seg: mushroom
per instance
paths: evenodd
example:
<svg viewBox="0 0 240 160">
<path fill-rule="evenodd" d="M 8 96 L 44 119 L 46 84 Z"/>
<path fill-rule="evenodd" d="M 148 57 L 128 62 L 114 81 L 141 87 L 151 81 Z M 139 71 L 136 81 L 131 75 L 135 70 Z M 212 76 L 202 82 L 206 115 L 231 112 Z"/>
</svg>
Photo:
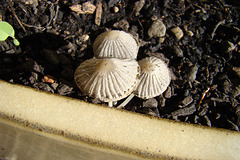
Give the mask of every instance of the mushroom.
<svg viewBox="0 0 240 160">
<path fill-rule="evenodd" d="M 134 39 L 132 35 L 123 31 L 115 30 L 111 31 L 107 31 L 99 35 L 96 39 L 93 44 L 93 48 L 94 56 L 97 58 L 110 58 L 129 59 L 136 59 L 139 47 L 137 40 Z"/>
<path fill-rule="evenodd" d="M 123 103 L 118 106 L 118 108 L 124 107 L 134 96 L 135 95 L 140 98 L 145 99 L 147 99 L 155 97 L 163 93 L 167 88 L 171 81 L 169 69 L 168 68 L 164 61 L 154 57 L 147 57 L 139 61 L 139 63 L 141 70 L 139 82 L 133 92 Z"/>
<path fill-rule="evenodd" d="M 141 70 L 140 79 L 138 84 L 134 91 L 135 95 L 143 99 L 148 99 L 159 95 L 163 93 L 167 88 L 171 81 L 170 74 L 169 70 L 166 64 L 160 59 L 153 57 L 147 57 L 138 62 L 141 68 Z"/>
<path fill-rule="evenodd" d="M 92 59 L 87 60 L 80 64 L 80 65 L 76 70 L 74 75 L 74 79 L 77 85 L 83 93 L 88 95 L 99 99 L 104 102 L 108 102 L 109 106 L 112 107 L 113 101 L 117 101 L 126 97 L 131 94 L 137 83 L 139 78 L 138 78 L 140 70 L 138 64 L 136 60 L 122 59 L 111 58 L 101 59 L 92 58 Z"/>
</svg>

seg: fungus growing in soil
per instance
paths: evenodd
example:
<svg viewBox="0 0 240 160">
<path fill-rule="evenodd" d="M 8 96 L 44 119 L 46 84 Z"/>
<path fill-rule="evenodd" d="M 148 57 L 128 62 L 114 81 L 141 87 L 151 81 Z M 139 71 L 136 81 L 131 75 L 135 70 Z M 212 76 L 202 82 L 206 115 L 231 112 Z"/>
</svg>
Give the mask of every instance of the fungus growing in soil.
<svg viewBox="0 0 240 160">
<path fill-rule="evenodd" d="M 121 104 L 120 104 L 118 108 L 124 107 L 134 96 L 135 95 L 140 98 L 145 99 L 153 98 L 154 97 L 158 96 L 164 92 L 167 88 L 171 81 L 169 69 L 168 68 L 164 61 L 154 57 L 147 57 L 139 61 L 139 65 L 141 69 L 140 77 L 139 82 L 131 95 Z"/>
<path fill-rule="evenodd" d="M 108 102 L 109 106 L 112 107 L 114 101 L 117 101 L 126 97 L 131 94 L 137 83 L 140 71 L 139 66 L 136 60 L 122 59 L 111 58 L 101 59 L 92 58 L 92 59 L 87 60 L 80 64 L 80 65 L 76 70 L 74 75 L 74 79 L 77 85 L 82 92 L 92 97 L 97 98 L 104 102 Z"/>
<path fill-rule="evenodd" d="M 143 99 L 147 99 L 155 97 L 163 93 L 167 88 L 170 83 L 171 80 L 169 70 L 165 62 L 157 58 L 153 57 L 147 57 L 138 62 L 141 68 L 140 80 L 134 92 L 136 96 Z"/>
<path fill-rule="evenodd" d="M 123 31 L 114 30 L 112 31 L 108 31 L 101 34 L 97 37 L 93 44 L 93 48 L 94 56 L 97 58 L 110 58 L 129 59 L 136 59 L 139 47 L 137 40 L 134 39 L 132 35 Z"/>
</svg>

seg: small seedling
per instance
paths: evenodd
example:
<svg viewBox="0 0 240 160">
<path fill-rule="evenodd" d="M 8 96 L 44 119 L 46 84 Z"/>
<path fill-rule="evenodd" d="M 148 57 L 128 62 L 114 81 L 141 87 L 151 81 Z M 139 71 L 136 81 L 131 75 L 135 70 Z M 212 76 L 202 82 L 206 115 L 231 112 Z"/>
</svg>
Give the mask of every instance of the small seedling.
<svg viewBox="0 0 240 160">
<path fill-rule="evenodd" d="M 13 38 L 13 43 L 17 46 L 21 43 L 13 36 L 15 36 L 15 32 L 13 28 L 9 23 L 4 21 L 0 21 L 0 41 L 5 41 L 9 36 Z"/>
</svg>

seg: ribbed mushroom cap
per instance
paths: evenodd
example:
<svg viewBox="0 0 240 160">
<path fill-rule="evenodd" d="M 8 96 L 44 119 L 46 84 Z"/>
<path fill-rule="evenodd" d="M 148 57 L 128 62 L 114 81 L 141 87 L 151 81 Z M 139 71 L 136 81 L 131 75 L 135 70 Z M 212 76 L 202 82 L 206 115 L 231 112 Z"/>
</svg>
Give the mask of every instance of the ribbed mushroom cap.
<svg viewBox="0 0 240 160">
<path fill-rule="evenodd" d="M 139 97 L 143 99 L 148 99 L 159 95 L 163 93 L 167 88 L 170 83 L 171 80 L 168 67 L 167 66 L 163 61 L 157 58 L 153 57 L 147 57 L 139 61 L 139 63 L 141 70 L 140 79 L 138 84 L 134 91 L 134 94 Z"/>
<path fill-rule="evenodd" d="M 97 59 L 93 58 L 83 62 L 76 70 L 74 75 L 74 79 L 77 85 L 81 90 L 83 92 L 88 95 L 92 97 L 98 98 L 102 101 L 107 102 L 113 101 L 117 101 L 128 96 L 132 92 L 136 85 L 138 81 L 138 77 L 140 73 L 140 68 L 136 60 L 120 59 L 111 58 L 103 59 Z"/>
<path fill-rule="evenodd" d="M 139 48 L 138 43 L 132 36 L 132 35 L 127 33 L 123 31 L 114 30 L 112 31 L 108 31 L 101 34 L 97 37 L 93 44 L 93 48 L 94 56 L 97 58 L 111 58 L 130 59 L 136 59 L 137 57 L 138 50 Z"/>
</svg>

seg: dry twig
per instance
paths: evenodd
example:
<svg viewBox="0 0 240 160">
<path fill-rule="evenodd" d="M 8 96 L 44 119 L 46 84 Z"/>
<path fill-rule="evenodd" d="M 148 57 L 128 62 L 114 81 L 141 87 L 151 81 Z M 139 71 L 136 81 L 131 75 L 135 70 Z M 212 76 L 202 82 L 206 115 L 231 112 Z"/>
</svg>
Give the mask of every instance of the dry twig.
<svg viewBox="0 0 240 160">
<path fill-rule="evenodd" d="M 21 26 L 25 33 L 26 33 L 26 30 L 22 23 L 17 16 L 12 6 L 11 5 L 10 3 L 8 9 L 11 13 L 12 11 L 12 13 L 18 22 L 20 26 Z"/>
<path fill-rule="evenodd" d="M 209 91 L 210 89 L 210 87 L 207 87 L 209 88 L 205 91 L 204 92 L 199 102 L 198 106 L 200 106 L 204 98 Z"/>
<path fill-rule="evenodd" d="M 96 10 L 95 23 L 96 25 L 100 26 L 102 14 L 102 4 L 103 3 L 99 2 L 97 4 Z"/>
<path fill-rule="evenodd" d="M 225 19 L 217 23 L 217 25 L 215 26 L 213 31 L 211 35 L 211 39 L 213 39 L 215 35 L 215 33 L 217 29 L 220 25 L 225 24 Z"/>
</svg>

